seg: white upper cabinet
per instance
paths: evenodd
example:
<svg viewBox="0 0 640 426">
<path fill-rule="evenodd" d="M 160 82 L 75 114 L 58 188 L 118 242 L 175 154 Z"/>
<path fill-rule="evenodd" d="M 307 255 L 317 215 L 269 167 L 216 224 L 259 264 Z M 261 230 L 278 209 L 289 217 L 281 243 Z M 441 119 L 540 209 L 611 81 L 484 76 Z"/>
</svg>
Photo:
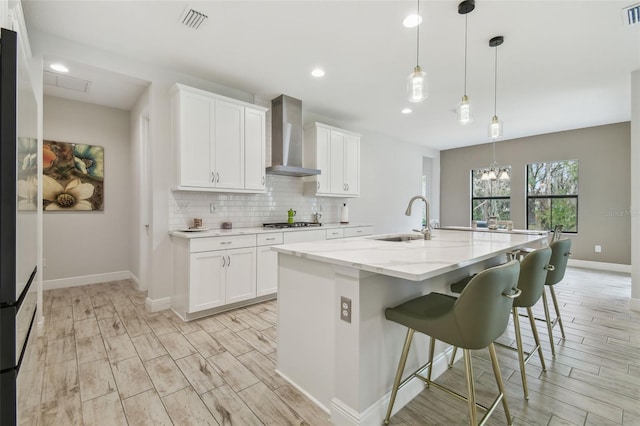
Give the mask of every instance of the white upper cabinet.
<svg viewBox="0 0 640 426">
<path fill-rule="evenodd" d="M 243 192 L 261 192 L 265 190 L 265 113 L 267 109 L 204 91 L 177 84 L 172 87 L 172 124 L 174 149 L 176 156 L 176 190 Z"/>
<path fill-rule="evenodd" d="M 245 188 L 264 191 L 266 187 L 265 162 L 266 141 L 265 137 L 266 133 L 265 126 L 265 111 L 249 109 L 245 110 L 245 118 L 244 122 L 245 128 Z"/>
<path fill-rule="evenodd" d="M 315 195 L 322 196 L 359 197 L 360 157 L 360 135 L 319 123 L 314 123 L 306 128 L 304 141 L 305 147 L 305 167 L 321 169 L 321 174 L 310 179 L 314 186 Z"/>
</svg>

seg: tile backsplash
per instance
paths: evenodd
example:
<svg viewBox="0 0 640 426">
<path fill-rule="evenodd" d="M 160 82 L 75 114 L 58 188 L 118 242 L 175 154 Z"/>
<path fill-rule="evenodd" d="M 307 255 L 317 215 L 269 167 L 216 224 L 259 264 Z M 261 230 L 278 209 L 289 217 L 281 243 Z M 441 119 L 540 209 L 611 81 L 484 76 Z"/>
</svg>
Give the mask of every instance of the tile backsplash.
<svg viewBox="0 0 640 426">
<path fill-rule="evenodd" d="M 304 194 L 303 179 L 295 177 L 272 175 L 267 175 L 266 186 L 266 193 L 250 194 L 174 191 L 170 192 L 169 201 L 169 229 L 173 230 L 186 228 L 192 225 L 194 218 L 202 218 L 204 227 L 213 228 L 222 228 L 222 222 L 232 222 L 234 228 L 260 226 L 264 223 L 273 222 L 286 222 L 288 209 L 296 210 L 295 221 L 311 221 L 313 213 L 320 212 L 322 216 L 322 223 L 339 222 L 340 218 L 340 208 L 347 200 L 342 198 L 318 197 Z M 215 212 L 210 212 L 213 205 Z"/>
</svg>

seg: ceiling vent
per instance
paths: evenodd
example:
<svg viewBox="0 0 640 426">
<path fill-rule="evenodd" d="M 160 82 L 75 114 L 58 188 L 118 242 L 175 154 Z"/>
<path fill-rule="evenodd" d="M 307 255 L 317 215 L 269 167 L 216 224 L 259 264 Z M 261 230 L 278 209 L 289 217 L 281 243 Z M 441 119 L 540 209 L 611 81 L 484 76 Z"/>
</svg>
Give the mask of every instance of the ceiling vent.
<svg viewBox="0 0 640 426">
<path fill-rule="evenodd" d="M 88 93 L 92 83 L 90 81 L 70 76 L 62 75 L 51 72 L 45 70 L 43 73 L 43 81 L 45 85 L 53 86 L 84 93 Z"/>
<path fill-rule="evenodd" d="M 623 9 L 623 18 L 625 25 L 630 26 L 634 26 L 640 24 L 640 3 L 627 7 Z"/>
<path fill-rule="evenodd" d="M 183 13 L 180 18 L 180 22 L 184 25 L 190 28 L 198 30 L 197 29 L 204 23 L 208 16 L 201 12 L 194 10 L 188 6 Z"/>
</svg>

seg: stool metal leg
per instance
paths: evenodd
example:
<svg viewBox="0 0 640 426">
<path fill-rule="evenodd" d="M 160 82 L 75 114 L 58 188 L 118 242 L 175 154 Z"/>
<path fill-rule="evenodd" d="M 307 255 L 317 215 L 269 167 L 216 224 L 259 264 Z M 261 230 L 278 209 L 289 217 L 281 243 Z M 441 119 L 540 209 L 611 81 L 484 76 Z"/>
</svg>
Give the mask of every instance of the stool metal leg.
<svg viewBox="0 0 640 426">
<path fill-rule="evenodd" d="M 558 322 L 560 327 L 561 333 L 563 339 L 565 338 L 565 334 L 562 321 L 556 296 L 553 285 L 548 287 L 550 287 L 550 291 L 556 314 L 557 318 L 557 322 Z"/>
<path fill-rule="evenodd" d="M 546 289 L 542 294 L 543 303 L 545 314 L 545 318 L 548 330 L 552 355 L 554 358 L 556 354 L 552 329 L 553 327 L 551 320 L 550 315 L 546 293 Z"/>
<path fill-rule="evenodd" d="M 414 330 L 409 327 L 406 337 L 399 363 L 393 386 L 388 408 L 386 415 L 384 422 L 388 426 L 393 406 L 394 405 L 398 389 L 402 376 L 405 366 L 408 354 L 411 344 L 414 332 Z"/>
<path fill-rule="evenodd" d="M 512 425 L 512 418 L 508 406 L 506 399 L 504 396 L 505 392 L 503 381 L 499 366 L 494 343 L 492 342 L 489 346 L 489 350 L 491 357 L 494 373 L 499 390 L 500 394 L 499 399 L 501 396 L 503 407 L 507 420 L 507 425 Z M 485 416 L 488 417 L 489 413 Z"/>
<path fill-rule="evenodd" d="M 538 353 L 540 358 L 541 364 L 543 371 L 546 371 L 546 367 L 538 333 L 536 325 L 535 320 L 531 307 L 527 307 L 527 311 L 531 326 Z"/>
<path fill-rule="evenodd" d="M 457 352 L 457 346 L 453 346 L 453 347 L 450 360 L 448 366 L 448 368 L 452 368 L 455 361 L 455 357 Z"/>
<path fill-rule="evenodd" d="M 431 336 L 430 340 L 429 353 L 429 359 L 428 364 L 429 364 L 427 376 L 426 386 L 429 387 L 431 382 L 431 378 L 432 372 L 433 362 L 435 346 L 435 338 Z"/>
<path fill-rule="evenodd" d="M 520 368 L 522 383 L 524 394 L 525 400 L 528 400 L 528 388 L 525 369 L 525 360 L 520 327 L 519 318 L 517 311 L 517 307 L 513 307 L 512 310 L 516 339 L 517 350 Z"/>
<path fill-rule="evenodd" d="M 470 419 L 470 425 L 477 426 L 477 419 L 476 404 L 474 384 L 474 378 L 472 368 L 471 354 L 469 349 L 463 349 L 465 366 L 465 374 L 467 382 L 467 399 L 469 411 Z"/>
</svg>

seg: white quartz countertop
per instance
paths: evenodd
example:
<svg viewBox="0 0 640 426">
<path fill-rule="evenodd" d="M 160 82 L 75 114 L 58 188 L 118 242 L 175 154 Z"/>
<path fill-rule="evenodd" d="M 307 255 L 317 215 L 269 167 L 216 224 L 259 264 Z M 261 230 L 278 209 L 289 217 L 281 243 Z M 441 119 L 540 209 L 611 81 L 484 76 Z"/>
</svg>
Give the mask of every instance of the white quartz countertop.
<svg viewBox="0 0 640 426">
<path fill-rule="evenodd" d="M 403 242 L 394 242 L 375 240 L 381 235 L 364 237 L 282 245 L 271 247 L 277 252 L 323 262 L 401 278 L 414 281 L 420 281 L 482 261 L 519 248 L 546 243 L 547 235 L 538 235 L 511 233 L 485 232 L 462 232 L 458 230 L 434 229 L 431 240 L 420 239 Z"/>
<path fill-rule="evenodd" d="M 475 228 L 463 226 L 445 226 L 440 229 L 449 230 L 467 231 L 478 232 L 484 232 L 505 233 L 518 234 L 541 235 L 548 235 L 547 231 L 534 230 L 518 229 L 506 230 L 508 229 L 497 229 L 493 230 L 488 228 Z"/>
<path fill-rule="evenodd" d="M 180 230 L 168 231 L 171 236 L 189 239 L 196 238 L 239 235 L 258 234 L 285 232 L 294 232 L 329 229 L 344 228 L 354 228 L 373 225 L 368 224 L 354 223 L 343 224 L 339 223 L 322 223 L 322 226 L 312 226 L 288 228 L 276 228 L 252 227 L 225 229 L 212 229 L 192 231 L 182 231 Z"/>
</svg>

